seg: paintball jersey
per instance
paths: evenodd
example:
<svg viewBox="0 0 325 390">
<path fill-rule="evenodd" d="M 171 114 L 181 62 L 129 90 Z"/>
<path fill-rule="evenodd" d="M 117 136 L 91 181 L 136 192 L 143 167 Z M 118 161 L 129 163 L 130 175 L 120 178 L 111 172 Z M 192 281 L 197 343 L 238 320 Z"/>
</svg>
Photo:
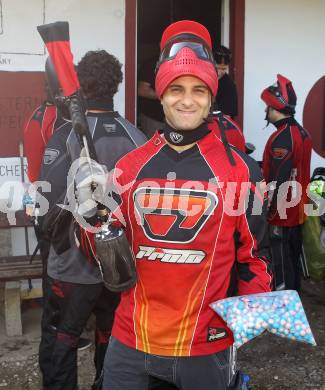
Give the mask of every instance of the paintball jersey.
<svg viewBox="0 0 325 390">
<path fill-rule="evenodd" d="M 310 179 L 310 166 L 312 146 L 312 141 L 308 132 L 301 126 L 297 122 L 293 117 L 288 117 L 274 123 L 277 129 L 270 137 L 265 148 L 263 158 L 263 173 L 267 183 L 275 181 L 275 188 L 271 201 L 268 216 L 268 220 L 270 224 L 280 226 L 297 226 L 305 221 L 304 205 L 307 200 L 307 189 Z"/>
<path fill-rule="evenodd" d="M 67 204 L 66 194 L 67 190 L 67 178 L 71 164 L 80 156 L 81 148 L 77 137 L 68 122 L 54 133 L 47 145 L 44 155 L 40 179 L 49 182 L 51 186 L 51 192 L 41 192 L 49 204 L 49 212 L 40 220 L 43 233 L 50 236 L 51 246 L 49 255 L 47 272 L 50 277 L 63 281 L 84 284 L 102 283 L 102 277 L 96 262 L 88 258 L 80 249 L 80 239 L 78 226 L 74 221 L 72 213 L 61 209 L 57 204 Z M 87 116 L 90 132 L 97 154 L 99 162 L 107 167 L 108 171 L 112 169 L 118 159 L 146 141 L 144 134 L 116 112 L 93 113 L 89 112 Z"/>
<path fill-rule="evenodd" d="M 244 152 L 246 151 L 244 134 L 242 130 L 237 123 L 228 116 L 224 114 L 220 111 L 213 111 L 213 121 L 209 123 L 208 127 L 213 131 L 215 131 L 218 137 L 221 138 L 220 131 L 220 126 L 222 126 L 224 130 L 225 135 L 228 141 L 228 143 L 234 146 L 238 149 Z"/>
<path fill-rule="evenodd" d="M 66 122 L 59 116 L 55 105 L 44 102 L 33 112 L 24 129 L 24 148 L 28 163 L 28 176 L 30 181 L 33 182 L 38 179 L 45 149 L 49 140 L 53 134 L 54 130 L 58 128 Z"/>
<path fill-rule="evenodd" d="M 123 157 L 115 166 L 119 174 L 115 180 L 121 199 L 116 215 L 122 215 L 125 221 L 126 233 L 136 260 L 138 279 L 135 287 L 122 293 L 121 302 L 116 312 L 112 334 L 121 342 L 133 348 L 152 354 L 171 356 L 186 356 L 211 354 L 224 349 L 233 343 L 233 336 L 223 320 L 214 313 L 208 304 L 234 294 L 234 286 L 239 294 L 246 294 L 270 291 L 271 276 L 268 267 L 268 251 L 265 239 L 266 227 L 265 204 L 255 184 L 262 179 L 259 168 L 250 157 L 239 151 L 233 150 L 236 166 L 230 165 L 223 145 L 214 132 L 211 131 L 191 148 L 180 153 L 170 147 L 158 132 L 143 146 Z M 253 202 L 259 211 L 252 216 L 251 209 Z M 248 205 L 246 212 L 244 204 Z"/>
</svg>

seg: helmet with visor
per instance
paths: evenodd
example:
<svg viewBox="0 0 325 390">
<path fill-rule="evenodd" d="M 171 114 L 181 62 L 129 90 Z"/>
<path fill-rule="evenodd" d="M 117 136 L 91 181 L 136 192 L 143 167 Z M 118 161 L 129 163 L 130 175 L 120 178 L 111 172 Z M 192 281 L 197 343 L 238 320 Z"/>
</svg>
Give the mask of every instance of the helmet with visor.
<svg viewBox="0 0 325 390">
<path fill-rule="evenodd" d="M 214 59 L 212 51 L 210 34 L 204 26 L 197 22 L 184 20 L 174 23 L 168 27 L 163 34 L 161 42 L 161 53 L 156 68 L 156 79 L 155 86 L 158 97 L 161 97 L 168 86 L 172 81 L 179 77 L 187 75 L 197 77 L 203 81 L 209 88 L 213 96 L 217 94 L 218 80 Z"/>
</svg>

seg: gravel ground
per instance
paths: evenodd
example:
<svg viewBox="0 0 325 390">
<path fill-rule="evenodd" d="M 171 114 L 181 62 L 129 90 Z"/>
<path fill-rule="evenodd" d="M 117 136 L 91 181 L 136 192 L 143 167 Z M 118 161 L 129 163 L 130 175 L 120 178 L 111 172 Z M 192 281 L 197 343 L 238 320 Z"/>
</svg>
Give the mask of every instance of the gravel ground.
<svg viewBox="0 0 325 390">
<path fill-rule="evenodd" d="M 38 358 L 36 354 L 34 354 L 21 361 L 19 361 L 10 359 L 0 364 L 0 388 L 14 390 L 38 390 L 42 389 L 41 375 L 38 368 Z M 79 374 L 79 390 L 89 390 L 92 384 L 92 376 L 91 378 L 89 367 L 91 367 L 91 349 L 80 352 L 80 356 L 78 360 Z"/>
<path fill-rule="evenodd" d="M 252 390 L 325 390 L 325 281 L 317 283 L 309 280 L 303 283 L 302 300 L 317 343 L 317 348 L 301 343 L 295 342 L 268 334 L 264 334 L 242 347 L 238 352 L 238 364 L 241 370 L 250 375 L 251 379 L 250 384 Z M 0 325 L 0 388 L 15 390 L 41 390 L 41 377 L 38 369 L 37 356 L 37 349 L 39 341 L 39 326 L 40 312 L 39 308 L 26 310 L 24 314 L 24 336 L 19 338 L 8 338 L 4 336 L 3 320 Z M 79 390 L 89 390 L 92 382 L 92 347 L 79 353 Z"/>
</svg>

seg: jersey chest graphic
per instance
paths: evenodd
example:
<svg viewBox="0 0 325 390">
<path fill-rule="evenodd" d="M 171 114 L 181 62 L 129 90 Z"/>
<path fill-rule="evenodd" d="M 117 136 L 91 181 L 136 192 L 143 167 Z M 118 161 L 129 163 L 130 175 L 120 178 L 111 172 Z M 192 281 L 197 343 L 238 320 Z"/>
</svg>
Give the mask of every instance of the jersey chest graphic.
<svg viewBox="0 0 325 390">
<path fill-rule="evenodd" d="M 177 243 L 187 243 L 193 241 L 197 235 L 214 211 L 218 204 L 218 199 L 215 193 L 210 191 L 176 188 L 140 187 L 134 192 L 133 197 L 135 209 L 144 233 L 150 240 Z"/>
</svg>

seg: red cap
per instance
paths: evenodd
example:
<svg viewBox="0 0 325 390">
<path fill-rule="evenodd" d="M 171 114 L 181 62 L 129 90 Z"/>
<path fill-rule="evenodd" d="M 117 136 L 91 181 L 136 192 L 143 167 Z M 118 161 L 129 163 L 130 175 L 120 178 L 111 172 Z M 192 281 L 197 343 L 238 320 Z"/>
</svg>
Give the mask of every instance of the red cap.
<svg viewBox="0 0 325 390">
<path fill-rule="evenodd" d="M 162 50 L 165 46 L 168 41 L 175 36 L 186 33 L 195 35 L 199 37 L 204 40 L 212 50 L 212 46 L 210 34 L 206 27 L 199 23 L 194 21 L 188 20 L 184 20 L 173 23 L 166 28 L 162 36 L 160 44 L 160 50 Z"/>
</svg>

